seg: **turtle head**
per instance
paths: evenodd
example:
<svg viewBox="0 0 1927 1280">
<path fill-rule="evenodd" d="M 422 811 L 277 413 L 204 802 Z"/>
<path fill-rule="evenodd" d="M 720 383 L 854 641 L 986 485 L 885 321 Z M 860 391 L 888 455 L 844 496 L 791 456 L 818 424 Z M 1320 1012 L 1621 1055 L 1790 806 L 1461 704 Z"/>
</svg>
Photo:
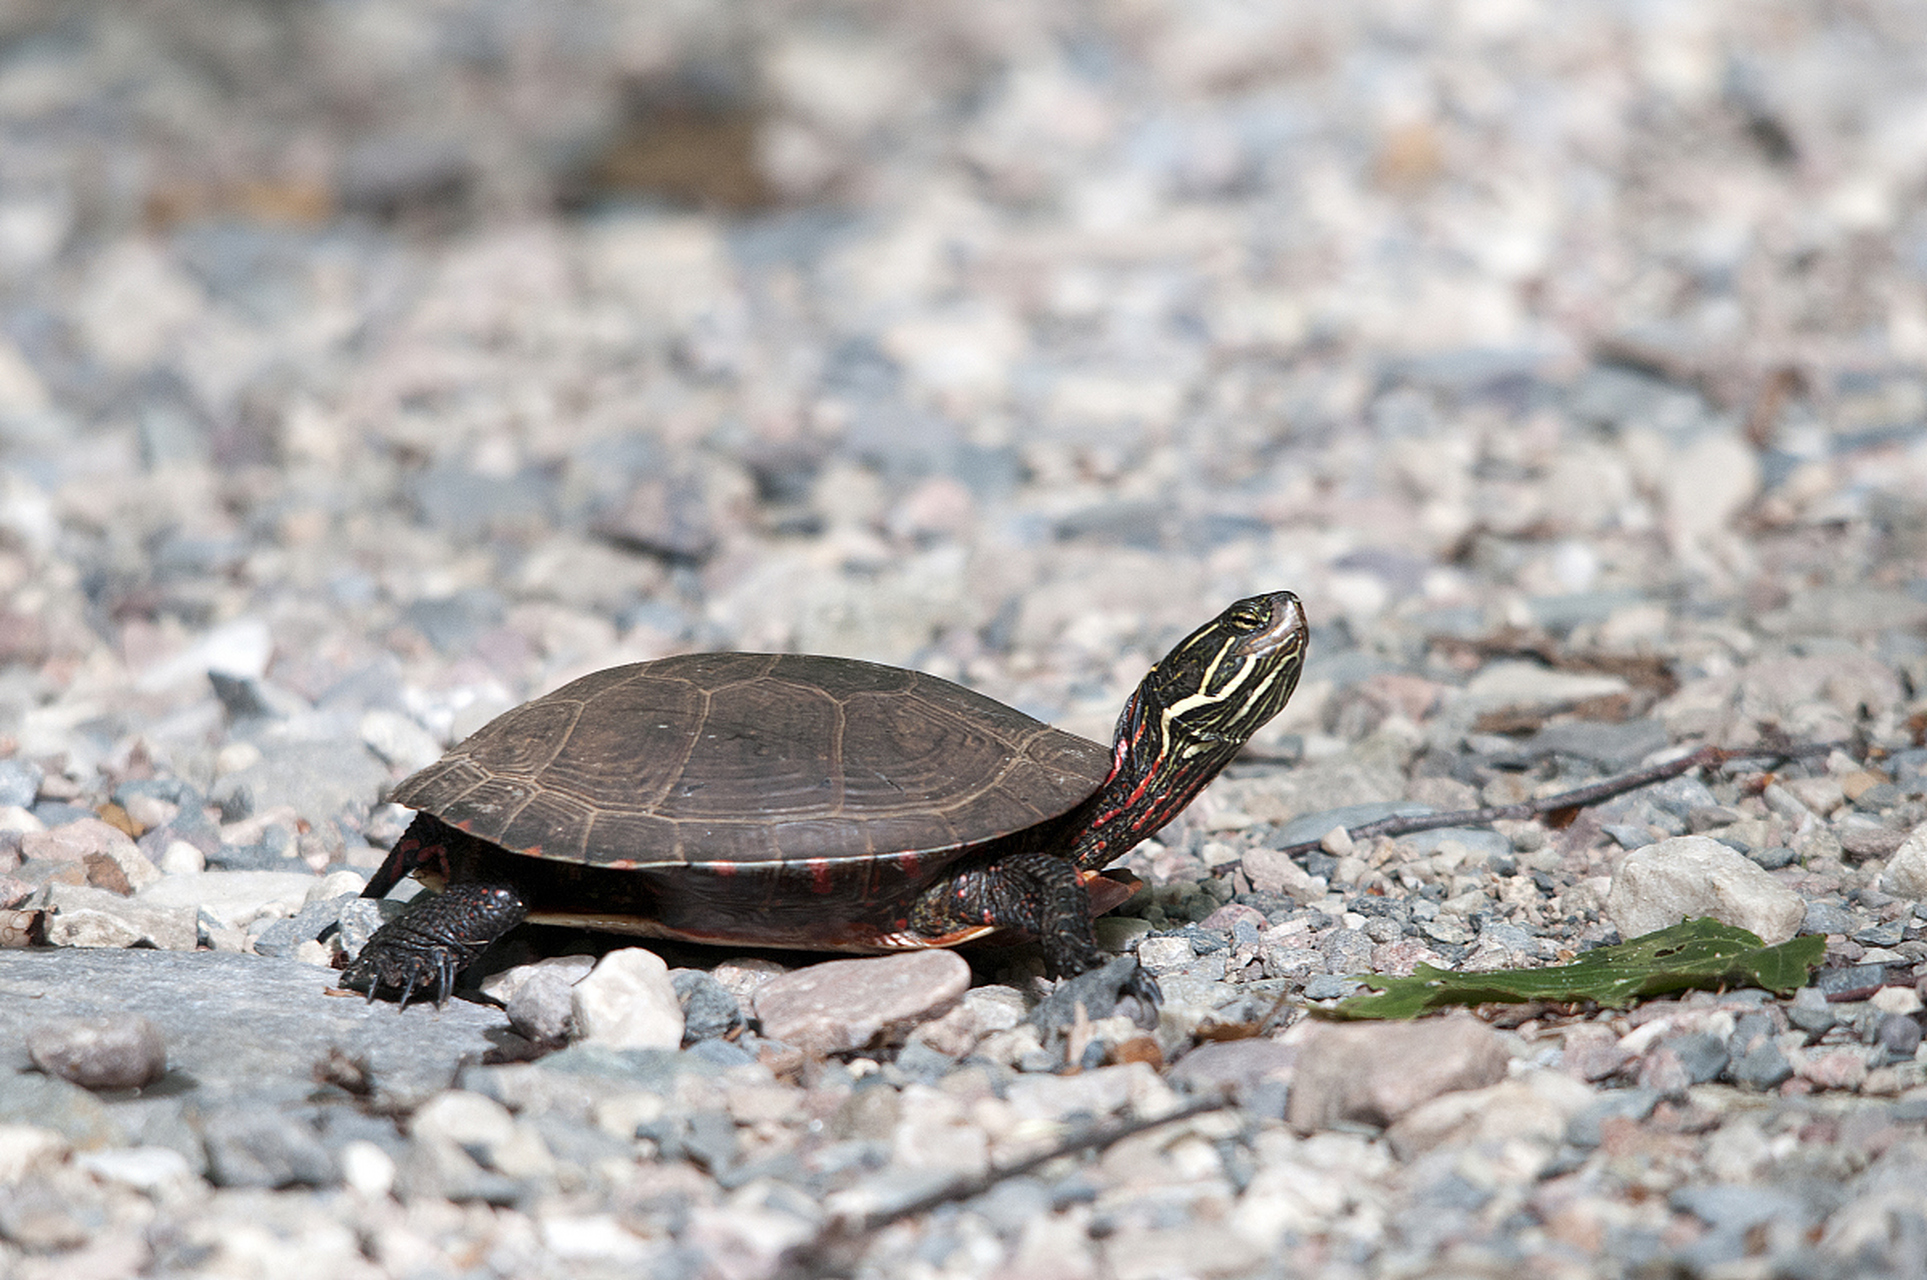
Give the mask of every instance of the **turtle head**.
<svg viewBox="0 0 1927 1280">
<path fill-rule="evenodd" d="M 1276 592 L 1240 600 L 1176 645 L 1145 677 L 1119 717 L 1109 777 L 1090 799 L 1066 816 L 1068 857 L 1083 869 L 1104 867 L 1176 816 L 1235 756 L 1243 743 L 1282 708 L 1296 687 L 1305 656 L 1308 632 L 1302 605 L 1292 592 Z"/>
<path fill-rule="evenodd" d="M 1281 710 L 1296 687 L 1306 653 L 1307 625 L 1300 601 L 1292 592 L 1277 592 L 1241 599 L 1176 645 L 1145 677 L 1134 700 L 1142 731 L 1154 735 L 1159 754 L 1195 755 L 1216 745 L 1234 750 Z"/>
</svg>

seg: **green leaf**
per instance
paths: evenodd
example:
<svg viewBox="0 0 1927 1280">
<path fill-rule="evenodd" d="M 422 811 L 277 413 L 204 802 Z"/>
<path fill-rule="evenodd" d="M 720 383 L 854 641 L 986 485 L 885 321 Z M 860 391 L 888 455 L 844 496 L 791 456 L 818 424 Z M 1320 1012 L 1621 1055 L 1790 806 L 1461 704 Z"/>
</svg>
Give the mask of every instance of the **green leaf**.
<svg viewBox="0 0 1927 1280">
<path fill-rule="evenodd" d="M 1357 975 L 1375 994 L 1350 997 L 1334 1007 L 1314 1011 L 1341 1019 L 1406 1019 L 1444 1006 L 1539 1000 L 1560 1002 L 1589 1001 L 1608 1007 L 1626 1007 L 1639 998 L 1687 990 L 1756 986 L 1784 995 L 1804 985 L 1824 954 L 1825 936 L 1811 934 L 1769 948 L 1753 933 L 1701 917 L 1609 947 L 1597 948 L 1564 965 L 1534 970 L 1452 972 L 1421 963 L 1410 977 Z"/>
</svg>

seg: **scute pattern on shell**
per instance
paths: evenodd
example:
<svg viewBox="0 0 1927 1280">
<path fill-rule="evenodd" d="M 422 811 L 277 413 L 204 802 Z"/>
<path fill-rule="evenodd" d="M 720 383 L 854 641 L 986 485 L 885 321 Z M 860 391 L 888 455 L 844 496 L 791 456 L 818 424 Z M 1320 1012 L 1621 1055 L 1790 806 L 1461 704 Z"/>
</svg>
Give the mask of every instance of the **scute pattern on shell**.
<svg viewBox="0 0 1927 1280">
<path fill-rule="evenodd" d="M 503 715 L 398 787 L 391 798 L 517 853 L 596 865 L 639 867 L 832 859 L 963 849 L 1007 835 L 1063 813 L 1090 795 L 1109 771 L 1109 751 L 938 677 L 860 661 L 812 656 L 729 653 L 680 656 L 597 672 Z"/>
</svg>

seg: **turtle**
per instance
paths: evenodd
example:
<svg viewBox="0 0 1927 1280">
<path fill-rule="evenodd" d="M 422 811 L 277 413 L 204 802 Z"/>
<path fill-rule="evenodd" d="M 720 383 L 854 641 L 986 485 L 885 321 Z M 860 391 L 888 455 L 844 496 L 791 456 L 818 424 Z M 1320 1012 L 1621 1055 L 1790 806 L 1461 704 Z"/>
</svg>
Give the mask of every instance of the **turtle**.
<svg viewBox="0 0 1927 1280">
<path fill-rule="evenodd" d="M 1053 976 L 1074 977 L 1104 964 L 1091 917 L 1129 895 L 1098 873 L 1173 819 L 1293 694 L 1306 653 L 1307 627 L 1299 598 L 1285 590 L 1238 600 L 1157 661 L 1123 707 L 1110 748 L 1050 726 L 991 698 L 929 674 L 846 658 L 791 654 L 695 653 L 603 669 L 504 713 L 393 790 L 391 801 L 419 811 L 362 894 L 380 899 L 411 873 L 431 888 L 372 936 L 341 979 L 348 988 L 398 992 L 401 1005 L 433 988 L 438 1005 L 485 948 L 524 920 L 714 944 L 865 953 L 952 946 L 1004 930 L 1036 939 Z M 1159 991 L 1148 974 L 1132 969 L 1119 990 L 1155 1011 Z"/>
</svg>

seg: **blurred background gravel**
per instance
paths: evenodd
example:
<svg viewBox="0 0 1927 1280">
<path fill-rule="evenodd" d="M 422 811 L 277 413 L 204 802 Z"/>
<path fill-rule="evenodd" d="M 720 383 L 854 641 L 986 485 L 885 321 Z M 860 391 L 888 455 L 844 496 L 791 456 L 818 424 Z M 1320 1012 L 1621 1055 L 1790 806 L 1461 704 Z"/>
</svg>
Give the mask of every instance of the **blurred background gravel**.
<svg viewBox="0 0 1927 1280">
<path fill-rule="evenodd" d="M 1237 595 L 1292 588 L 1316 625 L 1299 696 L 1240 771 L 1132 865 L 1154 880 L 1199 886 L 1239 849 L 1209 840 L 1356 803 L 1501 801 L 1633 764 L 1669 744 L 1791 738 L 1847 744 L 1764 801 L 1728 788 L 1613 813 L 1523 871 L 1544 835 L 1495 837 L 1516 938 L 1491 913 L 1424 914 L 1426 954 L 1533 962 L 1612 934 L 1599 909 L 1618 853 L 1657 836 L 1709 830 L 1818 904 L 1835 960 L 1918 966 L 1927 952 L 1881 865 L 1926 813 L 1918 747 L 1927 720 L 1927 9 L 1916 3 L 1291 2 L 507 3 L 494 0 L 12 0 L 0 9 L 0 788 L 13 840 L 99 814 L 141 840 L 149 869 L 367 870 L 401 828 L 380 790 L 507 707 L 597 667 L 697 648 L 801 649 L 919 666 L 1099 739 L 1148 661 Z M 1008 1275 L 1071 1257 L 1117 1274 L 1162 1274 L 1157 1252 L 1058 1240 L 1044 1201 L 1011 1217 Z M 1419 925 L 1330 919 L 1357 947 L 1302 954 L 1343 975 Z M 1759 1225 L 1698 1200 L 1677 1211 L 1717 1225 L 1697 1267 L 1742 1258 Z M 1575 1221 L 1563 1190 L 1534 1210 L 1577 1257 L 1618 1210 Z M 1167 893 L 1149 919 L 1194 920 L 1261 883 L 1252 862 L 1198 911 Z M 1320 881 L 1397 891 L 1395 872 L 1324 856 Z M 1168 1256 L 1223 1275 L 1259 1263 L 1198 1240 Z M 1834 1258 L 1876 1257 L 1875 1233 L 1836 1217 Z M 6 880 L 10 907 L 45 886 L 27 862 Z M 1501 891 L 1453 876 L 1461 845 L 1432 897 Z M 260 949 L 203 918 L 201 941 L 229 949 Z M 966 1248 L 918 1275 L 993 1266 Z M 1381 1257 L 1356 1219 L 1346 1265 Z M 1878 1257 L 1918 1267 L 1900 1226 Z M 1253 972 L 1304 977 L 1276 946 Z M 1269 892 L 1324 893 L 1273 867 Z M 1663 1222 L 1627 1258 L 1661 1257 Z M 1427 1211 L 1473 1219 L 1445 1190 Z M 1385 1176 L 1361 1154 L 1343 1176 Z"/>
</svg>

